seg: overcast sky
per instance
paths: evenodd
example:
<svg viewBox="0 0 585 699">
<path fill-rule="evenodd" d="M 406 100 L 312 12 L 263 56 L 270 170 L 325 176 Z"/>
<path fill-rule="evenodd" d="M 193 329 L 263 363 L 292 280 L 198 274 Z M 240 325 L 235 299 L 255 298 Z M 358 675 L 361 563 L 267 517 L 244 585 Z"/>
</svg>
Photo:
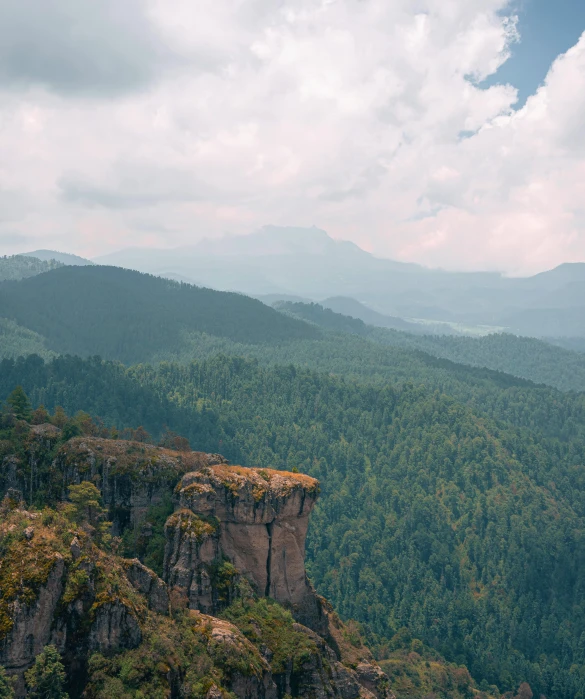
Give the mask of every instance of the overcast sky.
<svg viewBox="0 0 585 699">
<path fill-rule="evenodd" d="M 349 239 L 378 255 L 454 269 L 499 269 L 524 275 L 567 261 L 585 261 L 585 4 L 580 0 L 524 0 L 520 6 L 497 0 L 109 0 L 0 0 L 0 253 L 6 254 L 43 247 L 91 256 L 134 245 L 175 246 L 226 233 L 245 234 L 265 224 L 320 226 L 336 238 Z"/>
</svg>

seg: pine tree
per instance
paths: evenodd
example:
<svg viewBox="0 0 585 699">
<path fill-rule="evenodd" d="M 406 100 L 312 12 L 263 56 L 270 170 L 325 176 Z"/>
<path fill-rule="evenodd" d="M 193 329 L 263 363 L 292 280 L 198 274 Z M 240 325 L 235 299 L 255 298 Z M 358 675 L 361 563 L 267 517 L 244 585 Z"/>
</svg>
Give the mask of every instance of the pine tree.
<svg viewBox="0 0 585 699">
<path fill-rule="evenodd" d="M 45 647 L 41 653 L 36 657 L 34 665 L 25 673 L 26 683 L 29 691 L 27 695 L 28 699 L 68 699 L 68 694 L 63 691 L 66 676 L 59 652 L 53 644 Z"/>
<path fill-rule="evenodd" d="M 7 401 L 16 417 L 21 420 L 30 420 L 32 416 L 31 404 L 27 396 L 22 387 L 19 384 L 8 397 Z"/>
<path fill-rule="evenodd" d="M 95 485 L 88 481 L 83 481 L 80 485 L 69 485 L 69 496 L 71 503 L 64 508 L 67 516 L 78 524 L 85 527 L 86 531 L 97 538 L 102 544 L 108 545 L 111 537 L 109 532 L 112 524 L 107 518 L 107 509 L 101 505 L 101 493 Z"/>
<path fill-rule="evenodd" d="M 51 419 L 52 424 L 61 429 L 62 429 L 67 422 L 68 421 L 68 417 L 64 410 L 61 406 L 56 406 L 54 413 Z"/>
</svg>

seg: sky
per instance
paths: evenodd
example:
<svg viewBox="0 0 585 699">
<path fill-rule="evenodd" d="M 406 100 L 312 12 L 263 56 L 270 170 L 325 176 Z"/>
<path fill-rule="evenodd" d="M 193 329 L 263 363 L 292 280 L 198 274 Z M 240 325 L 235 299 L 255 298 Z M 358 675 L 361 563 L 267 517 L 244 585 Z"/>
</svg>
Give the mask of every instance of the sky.
<svg viewBox="0 0 585 699">
<path fill-rule="evenodd" d="M 0 0 L 0 255 L 47 247 L 91 257 L 130 246 L 169 247 L 189 244 L 206 237 L 249 233 L 265 224 L 321 227 L 335 238 L 351 240 L 376 255 L 450 269 L 497 269 L 512 274 L 529 274 L 568 261 L 585 261 L 585 3 L 578 0 L 250 0 L 31 0 Z"/>
</svg>

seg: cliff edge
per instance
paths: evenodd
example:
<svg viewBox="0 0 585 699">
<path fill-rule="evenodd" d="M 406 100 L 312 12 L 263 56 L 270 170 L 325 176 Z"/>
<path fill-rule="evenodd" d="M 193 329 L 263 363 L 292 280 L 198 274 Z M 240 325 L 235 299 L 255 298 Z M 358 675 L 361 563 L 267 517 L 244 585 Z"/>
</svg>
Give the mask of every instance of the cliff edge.
<svg viewBox="0 0 585 699">
<path fill-rule="evenodd" d="M 4 459 L 3 485 L 11 487 L 0 508 L 0 662 L 17 680 L 17 697 L 26 696 L 24 674 L 47 643 L 56 646 L 65 663 L 70 698 L 103 699 L 139 692 L 145 697 L 271 699 L 290 697 L 360 699 L 389 699 L 388 681 L 363 644 L 352 639 L 328 603 L 316 594 L 305 573 L 304 550 L 309 517 L 319 494 L 319 482 L 302 474 L 229 465 L 221 456 L 196 452 L 181 453 L 138 443 L 79 437 L 59 445 L 54 434 L 37 433 L 25 435 L 21 451 Z M 141 528 L 153 510 L 160 512 L 167 501 L 172 511 L 158 535 L 155 522 L 145 536 L 165 536 L 161 578 L 138 559 L 121 556 L 125 536 Z M 104 510 L 112 521 L 114 538 L 63 500 L 69 484 L 100 491 Z M 35 512 L 26 506 L 20 489 L 36 498 L 43 492 L 49 503 Z M 43 443 L 53 450 L 50 464 L 43 466 Z"/>
</svg>

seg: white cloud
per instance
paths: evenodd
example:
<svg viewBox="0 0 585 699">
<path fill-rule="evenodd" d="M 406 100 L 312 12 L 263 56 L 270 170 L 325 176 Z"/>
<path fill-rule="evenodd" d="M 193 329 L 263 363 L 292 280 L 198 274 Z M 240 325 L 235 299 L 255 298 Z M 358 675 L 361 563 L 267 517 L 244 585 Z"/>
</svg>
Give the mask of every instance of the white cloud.
<svg viewBox="0 0 585 699">
<path fill-rule="evenodd" d="M 136 243 L 177 245 L 220 232 L 244 233 L 265 223 L 322 226 L 336 237 L 352 239 L 377 253 L 446 267 L 497 268 L 523 272 L 543 268 L 567 259 L 585 259 L 583 223 L 585 136 L 581 126 L 585 112 L 585 39 L 555 62 L 544 86 L 517 112 L 512 111 L 517 92 L 509 85 L 480 89 L 476 83 L 494 72 L 508 57 L 510 43 L 517 39 L 514 18 L 506 16 L 507 0 L 282 0 L 279 4 L 265 0 L 134 0 L 144 33 L 123 44 L 128 66 L 141 54 L 147 40 L 158 42 L 148 79 L 108 96 L 68 94 L 33 77 L 17 90 L 12 82 L 0 95 L 0 191 L 10 191 L 28 206 L 12 207 L 10 221 L 0 220 L 0 230 L 35 238 L 39 246 L 67 248 L 90 255 Z"/>
</svg>

